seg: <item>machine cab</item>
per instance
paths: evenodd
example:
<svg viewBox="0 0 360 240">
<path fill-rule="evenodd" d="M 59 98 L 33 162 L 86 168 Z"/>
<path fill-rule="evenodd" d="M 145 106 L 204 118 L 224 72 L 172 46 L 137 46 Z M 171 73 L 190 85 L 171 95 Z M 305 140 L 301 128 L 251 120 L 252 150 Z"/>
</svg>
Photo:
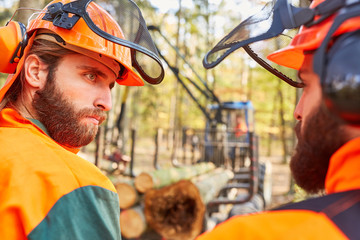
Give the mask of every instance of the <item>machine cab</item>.
<svg viewBox="0 0 360 240">
<path fill-rule="evenodd" d="M 216 126 L 208 121 L 206 125 L 205 136 L 205 161 L 211 161 L 220 166 L 226 164 L 226 162 L 230 162 L 233 168 L 237 167 L 241 167 L 245 164 L 245 160 L 250 144 L 250 134 L 254 132 L 254 109 L 251 101 L 245 101 L 243 102 L 226 102 L 222 103 L 219 111 L 219 105 L 210 105 L 209 109 L 212 116 L 215 117 L 215 115 L 220 113 L 222 124 L 218 119 Z"/>
</svg>

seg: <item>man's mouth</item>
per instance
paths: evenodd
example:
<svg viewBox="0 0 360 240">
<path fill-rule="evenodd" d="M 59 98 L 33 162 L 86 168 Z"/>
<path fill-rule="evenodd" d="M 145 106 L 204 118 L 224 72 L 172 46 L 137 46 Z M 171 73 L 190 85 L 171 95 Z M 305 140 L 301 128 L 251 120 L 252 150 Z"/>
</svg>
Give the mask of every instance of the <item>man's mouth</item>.
<svg viewBox="0 0 360 240">
<path fill-rule="evenodd" d="M 90 122 L 96 125 L 100 125 L 105 119 L 105 117 L 100 116 L 96 115 L 92 115 L 90 116 L 86 116 L 85 119 L 86 119 Z"/>
</svg>

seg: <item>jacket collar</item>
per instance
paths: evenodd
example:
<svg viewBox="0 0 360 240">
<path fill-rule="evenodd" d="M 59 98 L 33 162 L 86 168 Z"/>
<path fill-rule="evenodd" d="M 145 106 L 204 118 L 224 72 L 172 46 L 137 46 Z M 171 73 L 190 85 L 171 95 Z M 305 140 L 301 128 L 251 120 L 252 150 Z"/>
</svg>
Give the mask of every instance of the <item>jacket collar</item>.
<svg viewBox="0 0 360 240">
<path fill-rule="evenodd" d="M 330 160 L 329 166 L 325 182 L 325 188 L 327 193 L 332 193 L 345 191 L 357 189 L 360 189 L 360 137 L 353 139 L 345 144 L 334 153 Z"/>
<path fill-rule="evenodd" d="M 11 108 L 4 108 L 0 113 L 0 127 L 8 127 L 25 128 L 29 129 L 35 132 L 39 135 L 50 138 L 45 131 L 41 127 L 41 126 L 36 124 L 30 120 L 23 118 L 18 112 Z M 65 146 L 56 142 L 59 145 L 67 150 L 72 152 L 76 154 L 81 150 L 77 148 L 73 148 Z"/>
</svg>

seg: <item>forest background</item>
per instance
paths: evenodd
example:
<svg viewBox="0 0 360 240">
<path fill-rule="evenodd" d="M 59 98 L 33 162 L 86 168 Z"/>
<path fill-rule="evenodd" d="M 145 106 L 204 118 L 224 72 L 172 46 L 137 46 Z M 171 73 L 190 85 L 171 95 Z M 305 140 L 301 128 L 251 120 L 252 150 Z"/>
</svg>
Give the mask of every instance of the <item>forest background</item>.
<svg viewBox="0 0 360 240">
<path fill-rule="evenodd" d="M 252 101 L 255 109 L 255 131 L 260 140 L 260 156 L 274 157 L 280 157 L 285 165 L 291 155 L 296 141 L 293 129 L 296 122 L 293 116 L 294 107 L 302 91 L 291 87 L 256 64 L 242 49 L 233 53 L 214 69 L 206 70 L 202 65 L 202 60 L 206 53 L 226 34 L 243 20 L 251 14 L 256 7 L 268 1 L 261 0 L 134 0 L 142 11 L 147 24 L 157 26 L 172 44 L 176 46 L 191 66 L 209 86 L 222 102 L 229 101 Z M 129 155 L 131 150 L 131 130 L 135 129 L 138 148 L 148 149 L 144 156 L 146 162 L 151 162 L 152 157 L 146 156 L 153 153 L 153 140 L 156 133 L 159 128 L 163 129 L 168 135 L 167 147 L 177 140 L 175 132 L 185 128 L 204 129 L 206 120 L 204 115 L 182 87 L 169 69 L 165 65 L 166 77 L 160 85 L 151 85 L 147 84 L 143 87 L 116 87 L 113 93 L 113 108 L 109 114 L 107 122 L 100 132 L 105 143 L 102 151 L 109 155 L 113 148 L 108 139 L 117 139 L 123 153 Z M 50 0 L 0 0 L 0 25 L 4 26 L 17 8 L 22 7 L 42 9 Z M 153 37 L 161 53 L 182 71 L 187 72 L 196 79 L 179 57 L 164 41 L 160 36 L 154 33 Z M 97 0 L 96 2 L 109 11 L 116 18 L 121 8 L 116 0 Z M 288 42 L 267 41 L 260 51 L 265 55 L 288 43 Z M 126 101 L 125 120 L 123 124 L 121 133 L 114 127 L 121 110 Z M 22 10 L 15 15 L 14 19 L 27 24 L 29 18 L 33 11 Z M 296 73 L 288 69 L 280 69 L 291 77 L 296 78 Z M 199 95 L 196 100 L 204 105 L 209 104 L 203 96 Z M 299 0 L 296 4 L 304 6 L 310 4 L 308 0 Z M 90 152 L 95 151 L 96 142 L 86 148 Z M 0 74 L 0 85 L 6 80 L 6 74 Z"/>
</svg>

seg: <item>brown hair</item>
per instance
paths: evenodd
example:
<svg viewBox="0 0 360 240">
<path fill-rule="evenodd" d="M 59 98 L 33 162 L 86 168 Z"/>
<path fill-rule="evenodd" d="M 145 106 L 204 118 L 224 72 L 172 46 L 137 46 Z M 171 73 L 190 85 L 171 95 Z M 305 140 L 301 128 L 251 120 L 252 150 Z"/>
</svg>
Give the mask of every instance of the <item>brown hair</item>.
<svg viewBox="0 0 360 240">
<path fill-rule="evenodd" d="M 34 40 L 28 55 L 33 54 L 38 56 L 42 62 L 46 63 L 48 67 L 48 72 L 47 81 L 52 81 L 54 75 L 57 67 L 61 59 L 66 55 L 74 53 L 74 52 L 63 47 L 56 43 L 43 39 Z M 7 92 L 4 98 L 0 104 L 0 111 L 7 103 L 13 103 L 17 100 L 23 89 L 25 81 L 25 72 L 23 68 L 15 81 Z"/>
</svg>

